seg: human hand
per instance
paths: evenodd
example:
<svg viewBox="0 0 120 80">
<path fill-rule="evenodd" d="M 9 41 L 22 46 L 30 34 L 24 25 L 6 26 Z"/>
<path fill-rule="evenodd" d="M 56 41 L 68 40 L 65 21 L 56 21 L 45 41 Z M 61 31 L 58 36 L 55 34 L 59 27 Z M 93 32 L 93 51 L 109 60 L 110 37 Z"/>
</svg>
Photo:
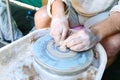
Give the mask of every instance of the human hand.
<svg viewBox="0 0 120 80">
<path fill-rule="evenodd" d="M 50 34 L 54 39 L 57 45 L 61 45 L 59 44 L 61 40 L 62 42 L 66 37 L 69 31 L 68 22 L 68 20 L 66 16 L 57 17 L 59 16 L 55 17 L 53 17 L 51 23 L 51 29 Z"/>
<path fill-rule="evenodd" d="M 65 40 L 67 47 L 74 51 L 82 51 L 87 50 L 95 46 L 98 41 L 99 43 L 100 39 L 92 33 L 90 29 L 82 29 L 79 31 L 73 32 L 73 34 L 71 35 Z"/>
</svg>

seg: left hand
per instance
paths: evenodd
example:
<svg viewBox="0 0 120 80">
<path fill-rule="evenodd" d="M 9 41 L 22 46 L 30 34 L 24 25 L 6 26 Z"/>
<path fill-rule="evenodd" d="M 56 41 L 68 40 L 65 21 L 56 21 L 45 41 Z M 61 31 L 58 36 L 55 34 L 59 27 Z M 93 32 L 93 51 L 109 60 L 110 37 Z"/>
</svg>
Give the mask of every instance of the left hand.
<svg viewBox="0 0 120 80">
<path fill-rule="evenodd" d="M 65 40 L 67 47 L 74 51 L 82 51 L 87 50 L 93 47 L 97 44 L 98 41 L 99 43 L 99 38 L 94 35 L 91 31 L 90 29 L 82 29 L 79 31 L 73 32 L 73 34 L 72 34 Z"/>
<path fill-rule="evenodd" d="M 56 18 L 56 16 L 52 18 L 51 25 L 51 29 L 50 34 L 54 39 L 56 44 L 59 46 L 60 44 L 59 45 L 60 41 L 66 40 L 65 39 L 69 31 L 68 22 L 68 20 L 66 16 L 57 16 Z"/>
</svg>

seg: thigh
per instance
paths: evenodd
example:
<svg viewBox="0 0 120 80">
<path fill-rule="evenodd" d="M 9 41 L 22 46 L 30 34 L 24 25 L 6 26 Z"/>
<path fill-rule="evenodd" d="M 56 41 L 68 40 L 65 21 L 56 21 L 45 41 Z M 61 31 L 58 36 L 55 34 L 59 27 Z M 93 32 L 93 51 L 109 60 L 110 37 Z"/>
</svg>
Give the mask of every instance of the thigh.
<svg viewBox="0 0 120 80">
<path fill-rule="evenodd" d="M 120 49 L 120 32 L 118 33 L 117 33 L 106 38 L 101 41 L 101 43 L 106 50 L 108 54 L 107 53 L 108 57 L 110 57 L 116 55 L 112 53 L 117 53 Z"/>
<path fill-rule="evenodd" d="M 105 39 L 101 42 L 104 47 L 106 50 L 108 57 L 108 65 L 106 66 L 110 66 L 105 70 L 103 77 L 103 79 L 101 80 L 120 80 L 120 32 L 116 34 L 109 37 Z"/>
</svg>

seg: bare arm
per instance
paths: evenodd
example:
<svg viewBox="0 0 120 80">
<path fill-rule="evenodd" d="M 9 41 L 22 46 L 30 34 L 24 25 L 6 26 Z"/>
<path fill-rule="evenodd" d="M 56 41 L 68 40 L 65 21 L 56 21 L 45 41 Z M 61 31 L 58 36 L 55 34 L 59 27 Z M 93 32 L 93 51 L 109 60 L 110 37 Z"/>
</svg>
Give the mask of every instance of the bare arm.
<svg viewBox="0 0 120 80">
<path fill-rule="evenodd" d="M 55 16 L 65 16 L 65 5 L 63 1 L 61 0 L 55 0 L 52 5 L 52 9 L 51 12 L 52 10 L 52 14 L 53 18 Z"/>
<path fill-rule="evenodd" d="M 51 29 L 50 34 L 54 39 L 57 45 L 59 45 L 60 41 L 66 40 L 65 39 L 69 31 L 68 19 L 65 13 L 66 11 L 66 6 L 63 0 L 54 0 L 54 1 L 51 6 L 51 11 L 52 17 L 51 26 L 50 24 Z"/>
<path fill-rule="evenodd" d="M 119 19 L 120 15 L 120 12 L 115 12 L 113 13 L 105 20 L 97 24 L 92 26 L 91 29 L 93 33 L 101 39 L 104 39 L 106 37 L 114 34 L 120 32 L 120 17 Z"/>
</svg>

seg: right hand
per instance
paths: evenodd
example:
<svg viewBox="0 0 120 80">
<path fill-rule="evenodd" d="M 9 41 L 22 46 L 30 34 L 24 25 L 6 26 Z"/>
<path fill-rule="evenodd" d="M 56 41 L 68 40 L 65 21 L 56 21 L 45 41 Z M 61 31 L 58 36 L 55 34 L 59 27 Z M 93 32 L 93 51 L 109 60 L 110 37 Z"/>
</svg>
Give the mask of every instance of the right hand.
<svg viewBox="0 0 120 80">
<path fill-rule="evenodd" d="M 68 48 L 74 51 L 82 51 L 87 50 L 93 47 L 100 41 L 99 37 L 95 36 L 93 32 L 89 29 L 84 28 L 80 30 L 75 32 L 75 30 L 65 41 Z"/>
<path fill-rule="evenodd" d="M 69 29 L 68 22 L 68 20 L 66 16 L 61 16 L 57 17 L 59 16 L 55 16 L 52 18 L 51 25 L 51 29 L 50 34 L 54 39 L 56 44 L 59 45 L 60 45 L 60 41 L 66 40 L 64 39 L 67 37 Z"/>
</svg>

